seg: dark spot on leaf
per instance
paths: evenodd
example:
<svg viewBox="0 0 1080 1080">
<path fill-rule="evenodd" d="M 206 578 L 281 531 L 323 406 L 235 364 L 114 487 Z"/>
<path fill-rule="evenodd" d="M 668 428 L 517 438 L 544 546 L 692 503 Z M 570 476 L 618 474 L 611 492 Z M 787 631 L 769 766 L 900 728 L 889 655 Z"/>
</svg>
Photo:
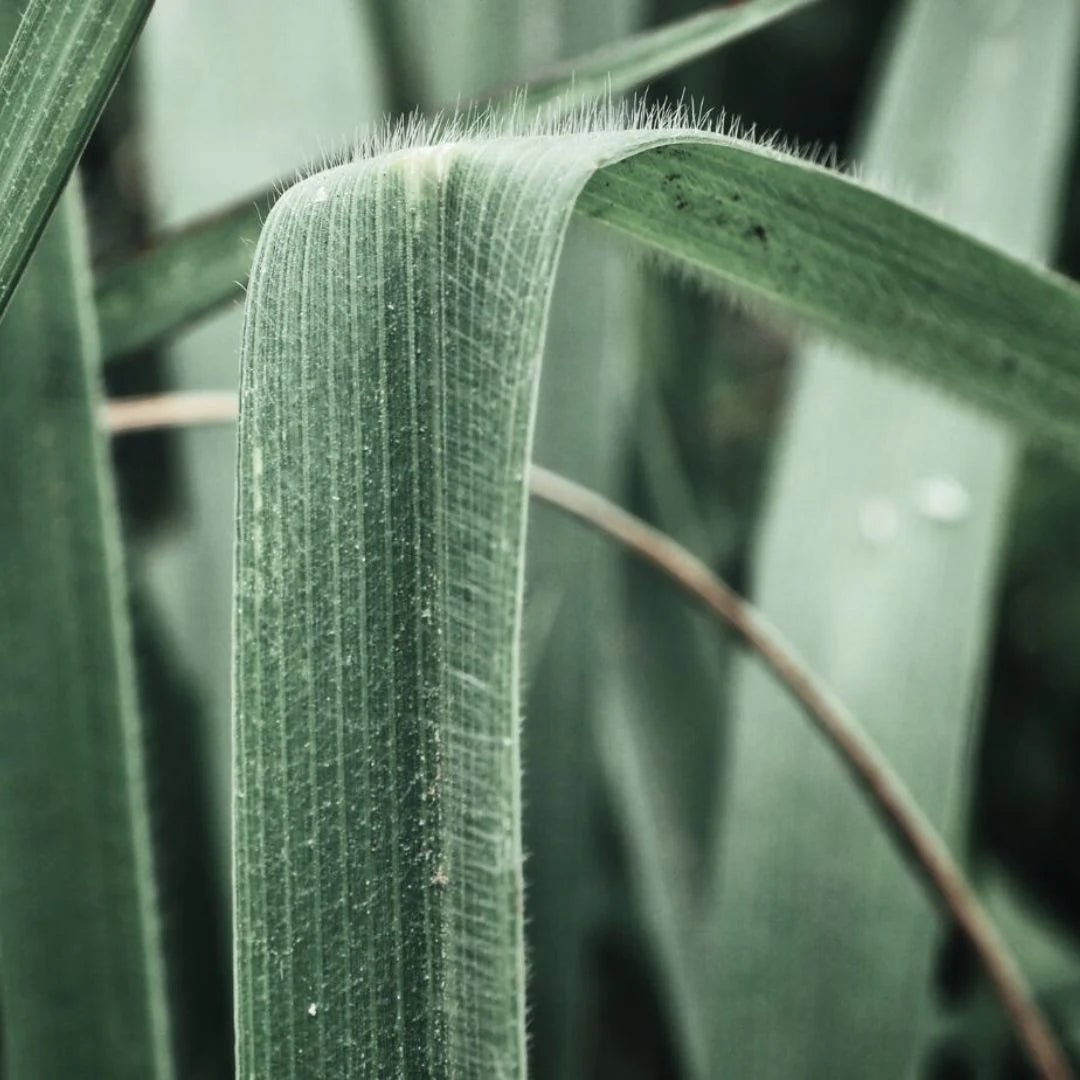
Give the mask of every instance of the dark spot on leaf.
<svg viewBox="0 0 1080 1080">
<path fill-rule="evenodd" d="M 768 240 L 768 233 L 765 227 L 759 223 L 754 223 L 749 230 L 749 234 L 763 244 L 767 244 Z"/>
<path fill-rule="evenodd" d="M 685 210 L 689 204 L 685 197 L 678 195 L 674 201 L 675 208 L 679 211 Z"/>
<path fill-rule="evenodd" d="M 735 192 L 729 197 L 736 202 L 741 201 L 741 193 Z"/>
<path fill-rule="evenodd" d="M 665 183 L 672 183 L 682 178 L 682 174 L 677 172 L 672 172 L 665 175 L 664 180 Z"/>
</svg>

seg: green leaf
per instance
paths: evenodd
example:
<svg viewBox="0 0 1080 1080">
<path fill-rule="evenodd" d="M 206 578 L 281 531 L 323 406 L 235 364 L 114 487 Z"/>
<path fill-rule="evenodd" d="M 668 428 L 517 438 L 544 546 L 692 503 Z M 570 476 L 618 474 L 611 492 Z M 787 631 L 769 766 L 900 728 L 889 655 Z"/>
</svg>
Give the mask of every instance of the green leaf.
<svg viewBox="0 0 1080 1080">
<path fill-rule="evenodd" d="M 1001 544 L 1019 448 L 1014 434 L 928 390 L 875 369 L 835 346 L 815 345 L 802 358 L 756 552 L 756 601 L 863 720 L 937 827 L 956 842 L 963 838 L 964 808 Z M 713 1035 L 713 1075 L 783 1076 L 805 1060 L 834 1077 L 881 1075 L 919 1073 L 934 1001 L 931 977 L 940 932 L 929 908 L 856 798 L 834 780 L 835 768 L 798 724 L 797 712 L 755 664 L 740 661 L 734 699 L 734 732 L 716 842 L 713 984 L 707 995 Z M 867 149 L 867 171 L 889 177 L 921 203 L 1025 256 L 1047 254 L 1071 127 L 1067 108 L 1076 71 L 1077 7 L 1067 0 L 1018 9 L 1004 0 L 962 5 L 920 0 L 907 6 L 880 95 Z M 973 372 L 972 400 L 1011 393 L 1000 377 L 1004 337 L 984 323 L 992 338 Z M 1025 377 L 1012 386 L 1018 413 L 1043 396 Z M 1027 317 L 1001 310 L 1018 327 L 1055 316 L 1040 304 Z M 956 269 L 966 291 L 979 286 L 977 260 Z M 924 305 L 949 320 L 951 303 L 940 293 Z M 894 329 L 867 309 L 867 324 L 887 337 Z M 966 350 L 938 359 L 942 375 Z"/>
<path fill-rule="evenodd" d="M 529 105 L 544 105 L 559 114 L 579 104 L 600 99 L 608 94 L 618 97 L 652 79 L 666 74 L 720 47 L 809 5 L 817 0 L 754 0 L 712 8 L 621 40 L 564 63 L 528 82 Z"/>
<path fill-rule="evenodd" d="M 72 190 L 61 202 L 0 331 L 0 350 L 7 360 L 0 409 L 0 667 L 0 911 L 0 992 L 4 996 L 4 1057 L 11 1079 L 76 1076 L 166 1078 L 173 1075 L 152 865 L 149 813 L 114 506 L 103 442 L 98 428 L 99 362 L 78 193 Z"/>
<path fill-rule="evenodd" d="M 575 209 L 605 223 L 670 262 L 736 288 L 746 299 L 777 304 L 797 318 L 933 381 L 954 394 L 1000 415 L 1032 436 L 1073 452 L 1080 434 L 1080 366 L 1073 345 L 1080 318 L 1076 289 L 1065 279 L 1016 260 L 856 182 L 806 162 L 720 135 L 673 134 L 670 147 L 656 133 L 648 140 L 658 145 L 602 169 L 584 191 Z"/>
<path fill-rule="evenodd" d="M 155 247 L 100 275 L 97 290 L 105 355 L 112 360 L 150 345 L 185 328 L 188 324 L 241 294 L 250 268 L 253 238 L 266 211 L 281 190 L 280 185 L 205 221 L 161 238 Z M 621 93 L 739 38 L 814 0 L 753 0 L 736 8 L 707 12 L 625 40 L 569 63 L 562 73 L 538 77 L 529 92 L 530 104 L 546 103 L 547 114 L 555 116 L 582 101 Z M 401 69 L 400 39 L 406 32 L 400 10 L 392 15 L 379 11 L 380 40 L 393 39 L 391 82 L 401 75 L 411 87 L 416 80 Z M 505 114 L 517 108 L 521 90 L 494 94 Z M 377 0 L 372 7 L 379 10 L 386 0 Z"/>
<path fill-rule="evenodd" d="M 611 128 L 574 134 L 486 137 L 453 133 L 432 145 L 402 145 L 312 177 L 289 191 L 271 212 L 256 255 L 242 352 L 235 669 L 237 982 L 240 1068 L 268 1076 L 299 1061 L 310 1076 L 345 1072 L 521 1075 L 524 1025 L 517 711 L 525 470 L 538 364 L 555 266 L 574 203 L 673 256 L 710 270 L 827 328 L 971 393 L 980 377 L 1001 409 L 1072 429 L 1058 403 L 1072 363 L 1066 344 L 1080 327 L 1080 293 L 824 169 L 705 131 Z M 1058 398 L 1013 398 L 1013 389 L 1053 385 Z"/>
<path fill-rule="evenodd" d="M 173 234 L 168 241 L 98 273 L 95 288 L 103 353 L 108 357 L 121 357 L 165 340 L 233 299 L 248 275 L 255 244 L 271 201 L 263 197 L 245 200 L 223 215 Z"/>
<path fill-rule="evenodd" d="M 0 124 L 3 130 L 0 170 L 0 316 L 4 313 L 27 261 L 121 71 L 152 4 L 152 0 L 29 0 L 0 69 Z"/>
<path fill-rule="evenodd" d="M 603 695 L 596 726 L 600 760 L 621 829 L 632 893 L 641 912 L 645 939 L 653 957 L 676 1050 L 686 1076 L 707 1076 L 709 1033 L 713 1024 L 698 986 L 698 907 L 720 746 L 718 719 L 726 692 L 728 647 L 674 591 L 656 588 L 655 576 L 638 562 L 621 559 L 599 606 L 605 619 L 598 632 L 612 644 L 596 677 Z M 656 506 L 657 519 L 671 536 L 691 535 L 699 552 L 710 549 L 675 454 L 654 379 L 641 392 L 635 433 L 643 482 Z"/>
<path fill-rule="evenodd" d="M 166 268 L 166 286 L 173 302 L 190 303 L 189 289 L 200 290 L 211 258 L 237 259 L 232 280 L 245 280 L 266 205 L 236 201 L 278 177 L 293 176 L 316 146 L 329 144 L 356 120 L 373 122 L 380 114 L 378 65 L 355 26 L 354 0 L 320 0 L 318 17 L 294 0 L 259 0 L 257 20 L 242 4 L 162 4 L 140 38 L 141 154 L 157 223 L 185 221 L 235 202 L 249 223 L 226 239 L 234 247 L 223 253 L 215 244 L 222 234 L 194 232 Z M 205 772 L 201 797 L 214 826 L 216 884 L 221 893 L 216 913 L 226 929 L 230 926 L 231 863 L 230 666 L 235 484 L 235 431 L 202 427 L 170 436 L 182 509 L 169 526 L 143 539 L 130 550 L 131 563 L 141 570 L 168 637 L 175 666 L 186 672 L 199 706 L 188 726 L 201 745 Z M 174 389 L 236 391 L 242 307 L 234 302 L 172 346 L 164 362 Z M 101 307 L 103 336 L 130 328 L 125 316 L 143 310 L 143 285 L 156 273 L 154 262 L 133 264 L 123 276 L 123 308 Z M 281 79 L 283 48 L 291 70 L 307 73 L 302 80 Z M 191 79 L 191 56 L 200 56 L 198 80 Z"/>
</svg>

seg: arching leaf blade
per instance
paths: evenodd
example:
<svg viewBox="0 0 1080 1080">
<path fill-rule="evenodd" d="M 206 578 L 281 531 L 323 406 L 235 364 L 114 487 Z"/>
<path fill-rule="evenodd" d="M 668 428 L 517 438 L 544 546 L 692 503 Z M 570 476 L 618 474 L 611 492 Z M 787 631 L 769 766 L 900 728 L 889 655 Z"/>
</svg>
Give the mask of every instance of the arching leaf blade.
<svg viewBox="0 0 1080 1080">
<path fill-rule="evenodd" d="M 545 106 L 557 115 L 583 103 L 601 99 L 608 94 L 617 97 L 707 54 L 711 51 L 810 5 L 817 0 L 752 0 L 752 2 L 714 7 L 660 27 L 643 31 L 560 65 L 555 69 L 530 81 L 527 87 L 529 104 L 536 106 Z"/>
<path fill-rule="evenodd" d="M 247 307 L 241 404 L 235 666 L 237 987 L 241 1068 L 269 1073 L 300 1056 L 316 1075 L 333 1068 L 519 1076 L 524 1060 L 517 698 L 525 485 L 535 387 L 556 260 L 575 204 L 828 330 L 970 393 L 977 367 L 1006 348 L 1023 354 L 1019 374 L 1070 385 L 1063 341 L 1080 314 L 1076 290 L 841 177 L 719 135 L 687 129 L 609 129 L 572 134 L 482 137 L 398 147 L 304 180 L 275 205 L 260 243 Z M 806 274 L 794 239 L 813 239 L 821 273 Z M 738 194 L 722 228 L 705 200 Z M 1001 410 L 1026 418 L 998 379 Z M 995 304 L 1022 313 L 1018 327 L 1004 321 Z M 880 255 L 885 265 L 870 283 L 863 278 Z M 889 260 L 879 250 L 891 239 L 901 250 Z M 788 197 L 799 212 L 786 218 L 778 205 Z M 978 288 L 959 269 L 972 265 Z"/>
<path fill-rule="evenodd" d="M 760 301 L 939 386 L 963 400 L 997 414 L 1028 435 L 1073 452 L 1080 434 L 1080 359 L 1075 344 L 1080 323 L 1080 291 L 1064 278 L 1024 263 L 858 183 L 818 167 L 719 136 L 672 135 L 671 144 L 637 152 L 598 171 L 584 191 L 576 209 L 614 227 L 678 268 L 723 280 L 752 301 Z"/>
</svg>

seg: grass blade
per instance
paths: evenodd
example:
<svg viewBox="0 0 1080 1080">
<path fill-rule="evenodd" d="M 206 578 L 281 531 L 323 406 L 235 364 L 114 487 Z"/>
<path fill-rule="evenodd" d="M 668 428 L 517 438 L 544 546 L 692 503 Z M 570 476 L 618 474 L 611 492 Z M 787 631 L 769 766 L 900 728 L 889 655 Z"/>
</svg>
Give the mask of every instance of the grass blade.
<svg viewBox="0 0 1080 1080">
<path fill-rule="evenodd" d="M 576 209 L 609 224 L 665 259 L 730 283 L 751 301 L 764 300 L 876 357 L 885 357 L 963 399 L 998 414 L 1029 434 L 1075 453 L 1080 429 L 1080 362 L 1075 351 L 1078 291 L 1063 278 L 1024 264 L 861 185 L 819 168 L 718 136 L 678 138 L 669 146 L 654 146 L 598 171 L 583 193 Z"/>
<path fill-rule="evenodd" d="M 1067 285 L 826 171 L 714 134 L 692 130 L 603 128 L 571 134 L 492 137 L 453 131 L 429 145 L 393 141 L 371 156 L 316 175 L 292 188 L 271 212 L 256 254 L 242 354 L 235 668 L 237 985 L 240 1068 L 268 1075 L 300 1059 L 314 1074 L 354 1070 L 520 1076 L 524 1058 L 517 700 L 525 473 L 536 379 L 557 257 L 575 204 L 665 251 L 774 299 L 796 313 L 971 393 L 981 373 L 990 399 L 1020 418 L 1033 399 L 1016 399 L 1008 382 L 1068 385 L 1074 325 L 1080 328 L 1080 294 Z M 1060 405 L 1040 398 L 1032 413 L 1041 425 Z M 811 276 L 798 259 L 804 242 L 821 267 Z"/>
<path fill-rule="evenodd" d="M 255 243 L 272 200 L 264 197 L 243 200 L 225 214 L 171 235 L 168 241 L 98 273 L 95 287 L 103 354 L 111 358 L 122 357 L 155 344 L 163 343 L 204 315 L 209 314 L 239 295 L 249 272 Z"/>
<path fill-rule="evenodd" d="M 530 590 L 560 585 L 564 596 L 540 665 L 524 703 L 523 739 L 526 871 L 529 964 L 530 1074 L 577 1080 L 587 1074 L 595 986 L 593 953 L 612 874 L 603 854 L 597 807 L 600 786 L 595 741 L 599 693 L 597 675 L 608 643 L 603 600 L 615 552 L 595 538 L 583 545 L 581 533 L 559 515 L 542 511 L 530 519 L 526 552 Z M 539 391 L 533 454 L 603 491 L 616 488 L 630 433 L 626 406 L 636 372 L 636 319 L 641 277 L 610 244 L 597 243 L 596 229 L 571 228 L 561 255 L 543 361 L 544 376 Z"/>
<path fill-rule="evenodd" d="M 702 875 L 722 743 L 718 721 L 727 689 L 728 652 L 709 626 L 672 591 L 655 589 L 655 575 L 635 561 L 623 560 L 603 599 L 610 620 L 601 633 L 612 643 L 607 664 L 596 677 L 604 691 L 597 723 L 599 754 L 612 804 L 620 821 L 631 889 L 642 917 L 643 936 L 652 955 L 675 1048 L 687 1077 L 707 1077 L 709 1033 L 713 1025 L 698 984 L 698 961 L 701 945 L 699 914 Z M 684 480 L 655 382 L 641 393 L 635 429 L 639 466 L 651 509 L 669 534 L 690 537 L 699 553 L 712 549 Z"/>
<path fill-rule="evenodd" d="M 139 44 L 143 154 L 157 222 L 184 222 L 228 204 L 242 205 L 248 224 L 232 237 L 227 257 L 245 260 L 237 278 L 246 276 L 265 204 L 239 203 L 240 197 L 298 169 L 319 144 L 326 145 L 356 120 L 367 121 L 381 115 L 378 67 L 357 30 L 353 0 L 321 0 L 318 15 L 291 0 L 260 0 L 257 20 L 240 4 L 161 4 L 149 22 Z M 230 430 L 179 431 L 171 442 L 182 512 L 168 529 L 148 537 L 132 551 L 163 620 L 177 665 L 187 672 L 201 707 L 195 717 L 206 768 L 205 807 L 215 828 L 215 869 L 222 900 L 217 912 L 226 932 L 231 922 L 228 900 L 231 891 L 230 666 L 235 484 L 235 436 Z M 236 391 L 242 309 L 235 303 L 174 346 L 166 360 L 174 389 Z M 211 232 L 196 234 L 168 271 L 171 297 L 185 303 L 185 285 L 200 286 L 217 239 Z M 125 280 L 133 289 L 125 310 L 142 308 L 140 286 L 153 269 L 137 264 Z M 121 327 L 124 313 L 104 308 L 103 335 Z M 307 72 L 303 80 L 282 79 L 281 64 L 287 62 L 291 70 Z M 200 56 L 199 79 L 192 80 L 191 56 Z"/>
<path fill-rule="evenodd" d="M 992 422 L 830 346 L 816 346 L 804 358 L 758 544 L 756 598 L 866 723 L 936 825 L 950 837 L 961 834 L 963 795 L 1000 545 L 1018 447 L 1014 437 Z M 784 1074 L 795 1060 L 815 1060 L 830 1076 L 865 1076 L 868 1060 L 884 1076 L 918 1072 L 933 1006 L 931 976 L 939 932 L 872 821 L 849 793 L 829 783 L 831 766 L 806 733 L 793 733 L 793 708 L 753 665 L 743 662 L 736 685 L 733 747 L 716 850 L 713 1071 L 745 1076 Z M 1034 5 L 1009 22 L 1010 4 L 946 5 L 920 0 L 907 8 L 871 131 L 867 167 L 902 183 L 917 200 L 1025 255 L 1046 254 L 1067 136 L 1066 109 L 1076 65 L 1077 8 L 1068 0 Z M 1030 116 L 1061 119 L 1030 124 Z"/>
<path fill-rule="evenodd" d="M 153 0 L 29 0 L 0 69 L 0 122 L 5 134 L 0 163 L 0 316 L 4 312 L 34 246 L 88 138 L 150 10 Z"/>
<path fill-rule="evenodd" d="M 8 360 L 0 409 L 0 529 L 4 559 L 0 580 L 0 762 L 5 773 L 0 788 L 0 976 L 5 1016 L 5 1061 L 11 1077 L 96 1076 L 164 1079 L 172 1075 L 151 854 L 147 799 L 116 526 L 103 442 L 97 424 L 99 362 L 89 289 L 89 274 L 77 191 L 65 195 L 0 331 L 0 349 Z"/>
<path fill-rule="evenodd" d="M 616 98 L 655 78 L 668 73 L 718 48 L 807 6 L 817 0 L 754 0 L 734 5 L 714 7 L 655 29 L 647 30 L 564 63 L 528 82 L 529 105 L 547 107 L 557 114 L 589 101 L 599 100 L 609 94 Z M 516 91 L 506 96 L 512 100 Z"/>
<path fill-rule="evenodd" d="M 106 271 L 98 279 L 97 292 L 104 352 L 112 360 L 168 337 L 241 294 L 251 266 L 252 238 L 257 237 L 259 224 L 281 189 L 280 185 L 192 227 L 162 237 L 152 249 Z M 739 38 L 814 0 L 752 0 L 737 9 L 710 11 L 631 38 L 573 61 L 561 75 L 541 76 L 530 88 L 530 104 L 547 103 L 547 112 L 553 116 L 582 101 L 626 92 L 650 79 Z M 405 22 L 399 12 L 379 16 L 395 39 L 405 33 Z M 507 112 L 517 107 L 521 89 L 493 94 Z M 380 9 L 385 0 L 376 0 L 372 8 Z M 396 62 L 390 71 L 400 72 Z"/>
</svg>

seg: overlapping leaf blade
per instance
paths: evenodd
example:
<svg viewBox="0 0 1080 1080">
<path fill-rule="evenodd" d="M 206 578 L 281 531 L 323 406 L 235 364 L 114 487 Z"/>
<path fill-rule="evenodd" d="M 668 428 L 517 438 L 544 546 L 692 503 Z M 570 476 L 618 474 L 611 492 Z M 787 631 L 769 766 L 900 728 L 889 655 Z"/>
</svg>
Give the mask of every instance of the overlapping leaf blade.
<svg viewBox="0 0 1080 1080">
<path fill-rule="evenodd" d="M 29 0 L 0 68 L 0 126 L 5 134 L 0 151 L 0 315 L 7 307 L 26 262 L 84 146 L 152 6 L 152 0 Z"/>
<path fill-rule="evenodd" d="M 546 105 L 560 112 L 580 103 L 601 99 L 608 94 L 617 96 L 694 60 L 717 48 L 809 5 L 815 0 L 756 0 L 752 2 L 711 8 L 661 27 L 647 30 L 560 65 L 554 70 L 531 80 L 528 85 L 528 98 L 531 105 Z"/>
</svg>

